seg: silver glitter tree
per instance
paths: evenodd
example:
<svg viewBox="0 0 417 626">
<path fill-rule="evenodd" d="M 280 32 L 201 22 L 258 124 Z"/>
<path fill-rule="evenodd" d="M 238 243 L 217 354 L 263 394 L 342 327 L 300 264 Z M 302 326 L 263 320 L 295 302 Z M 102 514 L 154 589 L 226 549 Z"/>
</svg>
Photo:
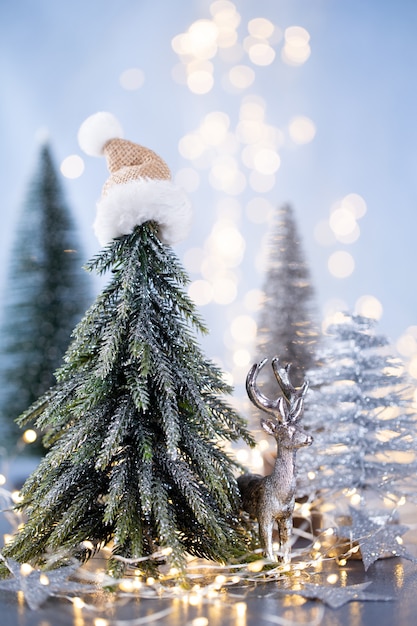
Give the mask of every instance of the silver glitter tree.
<svg viewBox="0 0 417 626">
<path fill-rule="evenodd" d="M 310 500 L 323 503 L 328 507 L 346 511 L 351 504 L 377 508 L 388 504 L 392 510 L 411 498 L 416 491 L 416 447 L 417 421 L 413 406 L 413 389 L 405 374 L 401 360 L 392 354 L 388 340 L 375 332 L 375 321 L 365 317 L 345 314 L 338 323 L 328 328 L 329 338 L 319 353 L 321 366 L 306 373 L 311 385 L 304 423 L 314 438 L 314 447 L 300 451 L 298 462 L 300 479 L 299 496 L 308 496 Z"/>
<path fill-rule="evenodd" d="M 272 358 L 278 354 L 282 362 L 292 363 L 292 375 L 295 386 L 302 385 L 305 371 L 313 365 L 315 349 L 318 338 L 318 328 L 315 317 L 314 292 L 311 282 L 309 269 L 305 259 L 292 207 L 284 204 L 276 213 L 270 243 L 268 265 L 263 288 L 264 294 L 264 303 L 259 318 L 259 327 L 257 341 L 257 356 L 259 361 L 266 357 Z M 263 388 L 266 395 L 274 395 L 276 388 L 276 381 L 271 370 L 265 373 Z"/>
</svg>

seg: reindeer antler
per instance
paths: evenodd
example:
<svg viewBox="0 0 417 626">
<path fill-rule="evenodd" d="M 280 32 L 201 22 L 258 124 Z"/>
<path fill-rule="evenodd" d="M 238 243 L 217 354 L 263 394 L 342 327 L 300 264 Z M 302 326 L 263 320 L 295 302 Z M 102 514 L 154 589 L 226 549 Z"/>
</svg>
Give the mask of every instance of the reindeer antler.
<svg viewBox="0 0 417 626">
<path fill-rule="evenodd" d="M 289 375 L 292 363 L 289 363 L 283 367 L 280 366 L 279 359 L 277 356 L 272 359 L 272 366 L 275 377 L 286 399 L 289 403 L 296 398 L 304 398 L 307 392 L 309 384 L 307 380 L 304 382 L 301 388 L 297 389 L 293 386 L 290 380 Z"/>
<path fill-rule="evenodd" d="M 253 365 L 248 373 L 246 380 L 246 389 L 249 398 L 254 405 L 261 410 L 271 414 L 277 418 L 277 414 L 279 413 L 279 398 L 272 400 L 266 397 L 259 389 L 257 385 L 257 378 L 260 371 L 264 367 L 268 360 L 266 357 L 258 364 Z"/>
<path fill-rule="evenodd" d="M 281 367 L 277 356 L 272 359 L 272 366 L 275 377 L 284 396 L 279 396 L 275 399 L 269 399 L 260 391 L 257 385 L 257 378 L 260 371 L 268 361 L 267 357 L 258 364 L 254 364 L 247 375 L 246 384 L 246 388 L 248 396 L 254 405 L 261 410 L 273 415 L 279 421 L 283 423 L 295 423 L 300 419 L 303 411 L 304 398 L 308 389 L 308 381 L 304 382 L 301 388 L 296 389 L 291 382 L 289 375 L 291 364 Z"/>
<path fill-rule="evenodd" d="M 297 389 L 292 384 L 289 376 L 291 365 L 289 362 L 285 367 L 281 367 L 277 356 L 272 361 L 272 366 L 275 377 L 281 389 L 288 406 L 288 408 L 284 417 L 283 412 L 285 411 L 283 403 L 279 410 L 285 421 L 297 422 L 300 418 L 302 414 L 304 402 L 304 398 L 308 390 L 309 384 L 306 380 L 301 387 Z"/>
</svg>

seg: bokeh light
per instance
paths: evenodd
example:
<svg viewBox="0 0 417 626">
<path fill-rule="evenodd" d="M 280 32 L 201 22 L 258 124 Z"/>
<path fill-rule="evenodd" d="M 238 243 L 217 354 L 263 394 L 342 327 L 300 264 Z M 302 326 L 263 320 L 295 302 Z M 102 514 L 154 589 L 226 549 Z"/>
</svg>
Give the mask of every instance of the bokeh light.
<svg viewBox="0 0 417 626">
<path fill-rule="evenodd" d="M 346 305 L 342 300 L 340 303 L 340 308 L 337 307 L 337 299 L 333 300 L 335 307 L 331 312 L 330 305 L 330 301 L 327 303 L 328 311 L 324 317 L 322 323 L 322 332 L 326 333 L 328 329 L 331 325 L 343 323 L 345 321 L 346 317 L 343 311 L 347 310 L 346 309 Z"/>
<path fill-rule="evenodd" d="M 342 317 L 343 320 L 344 316 L 343 311 L 349 310 L 347 304 L 343 299 L 339 298 L 331 298 L 324 303 L 323 307 L 322 330 L 325 334 L 330 325 L 334 323 L 338 323 Z"/>
<path fill-rule="evenodd" d="M 382 317 L 383 311 L 383 307 L 381 302 L 375 296 L 371 295 L 363 295 L 356 301 L 354 309 L 355 313 L 373 319 L 378 320 Z"/>
<path fill-rule="evenodd" d="M 191 282 L 188 288 L 188 294 L 190 298 L 194 301 L 197 306 L 204 306 L 210 303 L 213 299 L 213 290 L 211 285 L 208 281 L 201 279 Z"/>
<path fill-rule="evenodd" d="M 210 4 L 210 12 L 213 16 L 213 20 L 218 28 L 218 43 L 219 47 L 228 47 L 233 46 L 237 38 L 237 34 L 236 30 L 240 23 L 241 18 L 235 7 L 234 3 L 228 0 L 218 0 Z"/>
<path fill-rule="evenodd" d="M 367 206 L 365 201 L 362 196 L 356 193 L 350 193 L 345 196 L 342 201 L 343 206 L 349 210 L 351 210 L 357 219 L 362 218 L 366 214 L 367 210 Z"/>
<path fill-rule="evenodd" d="M 360 219 L 365 215 L 367 210 L 367 206 L 365 201 L 362 196 L 356 193 L 349 193 L 341 199 L 335 202 L 331 207 L 330 212 L 332 213 L 337 210 L 340 209 L 344 210 L 348 212 L 356 219 Z"/>
<path fill-rule="evenodd" d="M 266 196 L 276 188 L 278 176 L 288 150 L 292 151 L 312 142 L 317 134 L 316 124 L 309 116 L 299 114 L 290 116 L 283 129 L 268 122 L 267 101 L 255 92 L 242 96 L 237 106 L 238 116 L 221 107 L 204 113 L 195 126 L 179 139 L 179 153 L 191 163 L 177 172 L 176 182 L 191 193 L 206 182 L 214 193 L 214 224 L 202 247 L 190 249 L 184 253 L 184 266 L 198 277 L 190 286 L 190 294 L 197 304 L 235 305 L 250 314 L 257 312 L 265 296 L 258 288 L 241 294 L 242 272 L 246 243 L 242 231 L 242 218 L 256 225 L 269 225 L 277 207 Z M 236 4 L 228 0 L 218 0 L 210 4 L 211 19 L 195 20 L 185 32 L 173 38 L 172 47 L 178 55 L 181 67 L 175 68 L 176 81 L 186 84 L 195 95 L 206 94 L 215 88 L 236 95 L 254 85 L 263 68 L 276 62 L 276 45 L 282 39 L 281 60 L 290 65 L 297 66 L 304 64 L 311 55 L 310 34 L 305 27 L 298 25 L 289 26 L 283 31 L 269 20 L 259 15 L 247 22 L 247 34 L 240 38 L 244 25 L 238 30 L 241 20 Z M 366 213 L 366 203 L 358 193 L 349 193 L 331 205 L 327 219 L 323 219 L 314 227 L 314 238 L 320 246 L 348 246 L 357 241 L 361 233 L 358 222 Z M 225 346 L 231 353 L 233 364 L 230 368 L 235 382 L 242 375 L 233 368 L 244 367 L 247 345 L 239 345 L 253 340 L 250 330 L 257 326 L 251 316 L 243 314 L 234 319 L 224 338 Z M 333 278 L 342 279 L 351 276 L 355 268 L 355 260 L 350 250 L 332 249 L 326 267 Z M 252 261 L 252 268 L 264 275 L 269 263 L 268 252 L 269 236 L 266 232 Z M 372 296 L 364 296 L 356 302 L 356 309 L 376 318 L 382 314 L 382 304 Z M 338 299 L 326 304 L 325 324 L 339 314 L 341 309 L 349 310 L 345 302 Z M 245 319 L 249 329 L 240 332 Z M 218 67 L 223 63 L 223 70 L 218 74 Z"/>
<path fill-rule="evenodd" d="M 225 140 L 230 124 L 230 119 L 228 115 L 221 111 L 216 111 L 210 113 L 205 116 L 199 130 L 200 136 L 205 144 L 211 146 L 218 146 Z"/>
<path fill-rule="evenodd" d="M 256 312 L 261 309 L 261 307 L 264 301 L 265 295 L 263 290 L 257 289 L 251 289 L 245 294 L 244 301 L 244 305 L 247 310 L 254 312 Z"/>
<path fill-rule="evenodd" d="M 22 436 L 23 441 L 28 444 L 33 443 L 37 440 L 37 434 L 35 430 L 31 429 L 26 429 L 28 430 L 25 430 Z"/>
<path fill-rule="evenodd" d="M 240 264 L 245 250 L 246 243 L 244 238 L 232 221 L 224 219 L 219 219 L 214 225 L 212 232 L 207 242 L 208 249 L 215 255 L 221 257 L 223 263 L 228 267 L 234 267 Z"/>
<path fill-rule="evenodd" d="M 214 21 L 206 19 L 199 19 L 191 24 L 187 32 L 180 36 L 179 44 L 181 50 L 180 54 L 191 55 L 198 59 L 210 59 L 216 55 L 217 47 L 218 27 Z"/>
<path fill-rule="evenodd" d="M 274 60 L 276 55 L 275 51 L 272 46 L 265 42 L 253 42 L 248 49 L 248 55 L 251 61 L 256 65 L 262 66 L 266 66 L 272 64 Z"/>
<path fill-rule="evenodd" d="M 235 341 L 245 344 L 253 342 L 256 336 L 257 329 L 257 325 L 255 321 L 251 316 L 247 315 L 239 315 L 233 319 L 230 327 L 231 335 Z"/>
<path fill-rule="evenodd" d="M 213 87 L 214 83 L 214 79 L 212 73 L 209 68 L 197 68 L 193 70 L 188 74 L 187 79 L 187 85 L 191 91 L 195 94 L 202 95 L 208 93 Z"/>
<path fill-rule="evenodd" d="M 248 22 L 248 28 L 249 36 L 244 39 L 243 46 L 247 53 L 252 63 L 259 66 L 265 66 L 270 65 L 274 62 L 276 55 L 275 51 L 269 40 L 274 34 L 275 28 L 273 23 L 265 18 L 258 17 L 253 19 Z"/>
<path fill-rule="evenodd" d="M 273 23 L 269 20 L 265 18 L 254 18 L 248 22 L 248 30 L 249 34 L 260 39 L 268 39 L 274 34 L 275 28 Z"/>
<path fill-rule="evenodd" d="M 85 166 L 84 161 L 79 155 L 70 155 L 63 160 L 60 166 L 60 170 L 63 175 L 67 178 L 71 179 L 75 179 L 80 177 L 84 171 Z"/>
<path fill-rule="evenodd" d="M 261 148 L 254 153 L 253 161 L 254 169 L 258 172 L 262 174 L 269 175 L 274 174 L 279 168 L 281 164 L 281 160 L 279 154 L 274 150 L 270 148 L 264 147 L 266 148 Z"/>
<path fill-rule="evenodd" d="M 322 219 L 314 227 L 313 236 L 318 244 L 325 247 L 331 247 L 337 244 L 351 245 L 359 239 L 361 231 L 357 220 L 364 216 L 367 209 L 365 200 L 358 193 L 350 193 L 331 204 L 328 220 Z M 346 278 L 352 274 L 355 268 L 355 261 L 353 255 L 345 250 L 336 250 L 329 256 L 327 266 L 330 274 L 336 278 Z M 374 302 L 364 297 L 364 300 L 359 300 L 359 306 L 370 311 L 370 317 L 379 317 L 382 313 L 382 308 Z"/>
<path fill-rule="evenodd" d="M 354 215 L 348 210 L 342 206 L 334 211 L 330 214 L 329 223 L 331 229 L 337 238 L 341 236 L 346 236 L 350 234 L 354 231 L 357 226 L 356 220 Z"/>
<path fill-rule="evenodd" d="M 214 88 L 214 68 L 210 60 L 217 56 L 219 52 L 234 49 L 234 55 L 230 59 L 236 61 L 241 59 L 242 55 L 237 44 L 238 38 L 237 28 L 241 19 L 233 2 L 215 2 L 210 5 L 210 12 L 213 19 L 198 19 L 191 24 L 186 32 L 176 35 L 171 42 L 172 48 L 180 58 L 184 71 L 178 65 L 172 73 L 174 80 L 181 84 L 186 84 L 191 92 L 197 95 L 203 95 L 209 93 Z M 245 88 L 252 83 L 254 76 L 248 69 L 231 71 L 228 76 L 231 85 L 238 88 Z"/>
<path fill-rule="evenodd" d="M 252 356 L 251 358 L 251 353 L 248 349 L 240 348 L 233 353 L 233 361 L 236 366 L 241 367 L 247 367 L 251 362 Z"/>
<path fill-rule="evenodd" d="M 246 186 L 246 180 L 244 175 L 240 170 L 238 162 L 233 156 L 224 154 L 214 158 L 209 176 L 209 181 L 213 188 L 233 195 L 242 193 Z"/>
<path fill-rule="evenodd" d="M 181 138 L 178 145 L 179 153 L 185 158 L 189 160 L 194 160 L 203 154 L 205 149 L 205 145 L 200 135 L 196 133 L 189 133 Z"/>
<path fill-rule="evenodd" d="M 399 338 L 396 343 L 396 347 L 399 353 L 404 357 L 410 358 L 415 354 L 417 354 L 417 326 L 409 326 L 406 330 Z"/>
<path fill-rule="evenodd" d="M 356 242 L 359 238 L 360 236 L 360 230 L 359 225 L 355 222 L 353 229 L 345 234 L 339 232 L 336 236 L 337 241 L 344 244 L 352 244 Z"/>
<path fill-rule="evenodd" d="M 342 250 L 338 250 L 330 255 L 328 262 L 328 269 L 331 275 L 335 277 L 340 279 L 349 277 L 353 273 L 355 266 L 355 262 L 353 256 L 349 252 Z"/>
<path fill-rule="evenodd" d="M 240 118 L 243 119 L 250 120 L 263 121 L 265 116 L 265 112 L 266 106 L 265 102 L 262 98 L 255 96 L 249 96 L 243 99 L 240 109 Z"/>
<path fill-rule="evenodd" d="M 292 26 L 287 28 L 286 28 L 284 33 L 285 43 L 282 49 L 281 54 L 282 60 L 287 64 L 295 66 L 305 64 L 311 53 L 311 49 L 309 44 L 310 36 L 308 32 L 305 28 L 298 26 Z"/>
<path fill-rule="evenodd" d="M 314 123 L 311 119 L 306 116 L 295 116 L 290 120 L 288 128 L 290 137 L 294 143 L 299 144 L 305 144 L 311 142 L 314 138 L 316 134 L 316 127 Z"/>
</svg>

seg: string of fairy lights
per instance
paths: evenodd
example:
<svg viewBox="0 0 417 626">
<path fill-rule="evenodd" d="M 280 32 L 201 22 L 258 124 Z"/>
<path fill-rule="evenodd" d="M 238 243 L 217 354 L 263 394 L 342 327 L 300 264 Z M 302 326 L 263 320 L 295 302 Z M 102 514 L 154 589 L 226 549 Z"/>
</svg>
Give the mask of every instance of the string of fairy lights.
<svg viewBox="0 0 417 626">
<path fill-rule="evenodd" d="M 26 601 L 31 609 L 37 609 L 51 596 L 63 599 L 72 606 L 75 626 L 84 626 L 86 619 L 95 626 L 117 626 L 118 621 L 104 616 L 108 611 L 131 600 L 164 599 L 173 601 L 170 605 L 145 616 L 119 621 L 122 626 L 135 626 L 159 620 L 182 609 L 209 607 L 212 620 L 216 611 L 230 611 L 236 626 L 244 626 L 247 622 L 247 591 L 256 584 L 270 582 L 278 583 L 280 591 L 292 593 L 285 598 L 285 605 L 291 618 L 291 624 L 320 624 L 324 614 L 323 604 L 308 606 L 301 617 L 298 611 L 307 601 L 301 596 L 305 586 L 311 584 L 333 589 L 336 595 L 343 589 L 349 594 L 351 573 L 347 566 L 350 559 L 357 559 L 360 554 L 360 545 L 345 538 L 338 539 L 332 527 L 326 527 L 317 532 L 313 531 L 311 503 L 296 504 L 296 516 L 304 521 L 293 530 L 292 563 L 272 563 L 263 559 L 260 550 L 255 550 L 250 560 L 222 565 L 189 556 L 184 576 L 174 567 L 167 565 L 157 579 L 141 571 L 141 563 L 148 559 L 170 558 L 171 549 L 167 547 L 148 557 L 133 559 L 118 557 L 130 565 L 129 573 L 121 579 L 114 579 L 106 573 L 105 563 L 112 553 L 111 545 L 105 546 L 87 565 L 75 564 L 66 577 L 59 570 L 35 570 L 28 562 L 13 566 L 13 589 L 18 592 L 18 602 L 23 606 Z M 19 491 L 10 492 L 0 485 L 0 498 L 3 504 L 9 502 L 8 520 L 14 533 L 22 523 L 21 515 L 10 510 L 11 504 L 19 501 Z M 404 566 L 399 561 L 395 568 L 394 586 L 399 590 L 404 583 Z M 207 626 L 209 618 L 201 615 L 186 622 L 188 626 Z M 51 565 L 62 555 L 50 555 Z M 7 479 L 0 474 L 0 481 L 3 486 Z M 4 537 L 6 544 L 12 536 L 7 533 Z M 297 547 L 300 538 L 304 543 L 303 547 Z M 0 587 L 7 588 L 7 582 L 2 582 Z M 268 613 L 262 616 L 268 620 Z M 403 540 L 398 536 L 398 544 Z"/>
</svg>

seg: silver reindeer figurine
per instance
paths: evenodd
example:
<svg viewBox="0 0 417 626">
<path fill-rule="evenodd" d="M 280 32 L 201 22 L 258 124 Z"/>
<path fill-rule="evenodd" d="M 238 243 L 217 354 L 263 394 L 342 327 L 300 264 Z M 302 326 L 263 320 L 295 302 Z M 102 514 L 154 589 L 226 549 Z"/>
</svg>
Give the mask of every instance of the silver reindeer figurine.
<svg viewBox="0 0 417 626">
<path fill-rule="evenodd" d="M 244 474 L 237 479 L 242 501 L 242 509 L 248 513 L 251 518 L 258 520 L 260 540 L 264 555 L 269 560 L 277 560 L 274 554 L 272 537 L 274 522 L 277 522 L 280 560 L 290 562 L 291 540 L 293 521 L 292 517 L 295 503 L 296 475 L 295 466 L 296 450 L 301 447 L 311 445 L 313 438 L 300 428 L 299 423 L 303 412 L 304 398 L 308 389 L 308 382 L 297 390 L 290 382 L 289 374 L 291 363 L 282 368 L 276 356 L 272 361 L 272 367 L 275 377 L 283 395 L 272 400 L 263 395 L 257 385 L 257 376 L 269 359 L 253 365 L 247 376 L 246 387 L 249 398 L 256 407 L 270 415 L 270 417 L 261 419 L 261 425 L 264 431 L 275 438 L 277 443 L 277 456 L 272 474 L 264 477 L 254 474 Z"/>
</svg>

